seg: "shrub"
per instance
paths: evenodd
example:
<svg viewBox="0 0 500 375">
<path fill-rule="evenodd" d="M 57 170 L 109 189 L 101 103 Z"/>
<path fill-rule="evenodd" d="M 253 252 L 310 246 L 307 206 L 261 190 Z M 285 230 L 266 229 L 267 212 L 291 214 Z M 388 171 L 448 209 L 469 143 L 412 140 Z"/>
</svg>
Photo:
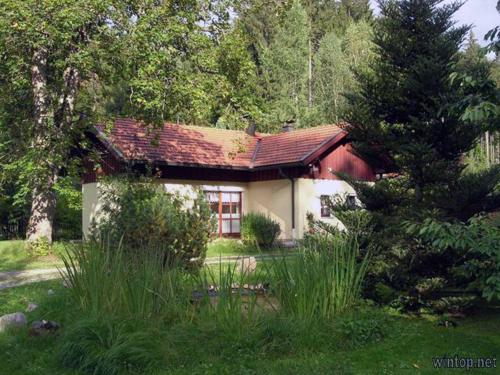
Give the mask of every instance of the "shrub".
<svg viewBox="0 0 500 375">
<path fill-rule="evenodd" d="M 249 213 L 242 216 L 241 225 L 241 237 L 245 242 L 264 247 L 271 247 L 275 242 L 281 230 L 279 224 L 268 216 L 261 213 Z"/>
<path fill-rule="evenodd" d="M 51 245 L 46 237 L 42 237 L 32 241 L 27 242 L 27 249 L 29 254 L 33 257 L 46 256 L 52 253 L 52 249 Z"/>
<path fill-rule="evenodd" d="M 478 216 L 469 219 L 467 223 L 455 222 L 451 223 L 428 218 L 420 224 L 405 222 L 407 233 L 419 238 L 429 247 L 440 253 L 453 252 L 463 262 L 452 264 L 456 269 L 455 275 L 462 275 L 469 281 L 468 286 L 472 289 L 479 290 L 487 300 L 500 299 L 500 228 L 489 219 L 485 217 Z"/>
<path fill-rule="evenodd" d="M 385 326 L 383 322 L 375 317 L 363 317 L 355 316 L 342 319 L 341 324 L 341 332 L 348 342 L 351 347 L 358 347 L 373 342 L 381 341 L 385 335 Z"/>
<path fill-rule="evenodd" d="M 150 181 L 140 181 L 112 180 L 102 189 L 104 202 L 102 219 L 94 226 L 93 233 L 94 237 L 109 241 L 116 245 L 121 242 L 123 249 L 138 253 L 143 249 L 156 249 L 164 255 L 164 263 L 168 260 L 182 263 L 190 267 L 201 266 L 204 260 L 211 229 L 211 222 L 209 209 L 200 191 L 195 197 L 182 196 L 178 194 L 167 193 L 161 186 Z"/>
<path fill-rule="evenodd" d="M 314 320 L 320 318 L 329 319 L 353 306 L 360 294 L 361 287 L 368 263 L 367 255 L 361 261 L 357 260 L 359 248 L 356 238 L 345 234 L 330 235 L 310 237 L 307 243 L 307 247 L 302 247 L 296 257 L 290 259 L 284 258 L 274 258 L 270 263 L 270 274 L 274 276 L 272 284 L 283 313 L 290 314 L 307 321 Z"/>
<path fill-rule="evenodd" d="M 54 188 L 57 196 L 55 213 L 54 218 L 54 223 L 53 238 L 57 240 L 70 240 L 81 239 L 82 231 L 82 198 L 81 185 L 79 179 L 67 176 L 60 178 Z"/>
</svg>

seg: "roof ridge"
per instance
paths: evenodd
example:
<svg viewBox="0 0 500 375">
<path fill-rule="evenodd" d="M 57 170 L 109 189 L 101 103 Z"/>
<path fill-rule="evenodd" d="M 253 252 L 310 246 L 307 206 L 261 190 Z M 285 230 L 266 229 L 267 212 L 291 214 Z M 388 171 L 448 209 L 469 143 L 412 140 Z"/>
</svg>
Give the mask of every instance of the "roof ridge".
<svg viewBox="0 0 500 375">
<path fill-rule="evenodd" d="M 303 133 L 308 132 L 312 132 L 316 131 L 320 129 L 332 128 L 335 127 L 339 129 L 342 129 L 336 124 L 324 124 L 326 125 L 321 125 L 305 128 L 294 129 L 293 131 L 276 133 L 270 134 L 268 133 L 262 136 L 266 138 L 272 137 L 276 137 L 290 135 L 294 135 Z"/>
</svg>

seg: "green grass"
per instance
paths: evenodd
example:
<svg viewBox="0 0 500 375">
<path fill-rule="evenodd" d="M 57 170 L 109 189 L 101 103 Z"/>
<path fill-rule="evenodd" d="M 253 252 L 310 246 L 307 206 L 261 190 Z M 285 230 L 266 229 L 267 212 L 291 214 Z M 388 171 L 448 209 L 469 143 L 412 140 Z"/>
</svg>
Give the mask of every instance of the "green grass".
<svg viewBox="0 0 500 375">
<path fill-rule="evenodd" d="M 210 242 L 208 246 L 206 257 L 233 256 L 245 255 L 268 254 L 279 254 L 284 251 L 294 251 L 294 249 L 289 250 L 277 247 L 273 247 L 268 249 L 260 249 L 254 246 L 250 245 L 243 244 L 240 240 L 232 239 L 223 238 L 219 239 L 216 239 Z"/>
<path fill-rule="evenodd" d="M 47 337 L 30 337 L 25 329 L 0 334 L 0 373 L 19 374 L 71 374 L 88 373 L 112 375 L 117 374 L 332 374 L 460 373 L 460 369 L 433 371 L 431 358 L 458 355 L 462 357 L 494 357 L 500 348 L 500 310 L 491 307 L 459 322 L 456 328 L 439 327 L 436 321 L 406 317 L 359 300 L 348 302 L 349 308 L 324 313 L 337 298 L 318 277 L 356 289 L 356 283 L 350 282 L 353 268 L 338 263 L 349 264 L 346 252 L 353 247 L 347 241 L 345 251 L 335 255 L 342 243 L 335 243 L 335 249 L 323 249 L 330 258 L 311 259 L 298 257 L 258 263 L 256 274 L 248 275 L 239 273 L 235 264 L 218 264 L 189 274 L 180 268 L 163 268 L 156 251 L 127 255 L 109 244 L 90 244 L 75 248 L 67 262 L 78 262 L 79 267 L 71 271 L 67 280 L 73 287 L 69 289 L 63 288 L 61 281 L 47 282 L 0 291 L 1 313 L 24 311 L 29 302 L 39 303 L 39 308 L 28 314 L 29 321 L 44 319 L 55 320 L 63 325 L 58 335 Z M 256 283 L 270 280 L 272 293 L 268 296 L 249 296 L 232 293 L 233 284 Z M 218 295 L 214 299 L 203 293 L 213 285 L 217 285 Z M 307 307 L 305 315 L 292 306 L 295 300 Z M 300 271 L 317 286 L 298 280 Z M 279 288 L 290 287 L 290 292 L 281 297 Z M 312 297 L 295 297 L 309 289 Z M 278 280 L 284 277 L 288 285 L 278 286 Z M 490 370 L 477 370 L 473 373 L 496 373 Z M 55 289 L 55 296 L 47 295 L 48 288 Z M 333 267 L 337 271 L 331 275 L 324 272 Z M 321 301 L 321 296 L 332 299 Z"/>
<path fill-rule="evenodd" d="M 55 242 L 52 247 L 52 255 L 41 257 L 32 257 L 29 253 L 26 246 L 26 242 L 22 240 L 9 240 L 5 241 L 0 241 L 0 272 L 5 271 L 30 269 L 45 268 L 49 268 L 63 265 L 60 256 L 64 251 L 67 244 L 63 242 Z"/>
<path fill-rule="evenodd" d="M 366 343 L 354 341 L 348 336 L 339 332 L 335 323 L 330 326 L 319 323 L 303 328 L 299 322 L 274 319 L 249 328 L 244 336 L 232 336 L 209 321 L 198 324 L 179 324 L 164 327 L 155 334 L 149 333 L 151 340 L 163 355 L 164 364 L 155 371 L 147 372 L 154 374 L 303 374 L 315 373 L 324 374 L 361 374 L 442 373 L 446 374 L 465 373 L 461 370 L 433 370 L 432 357 L 447 355 L 497 357 L 500 347 L 500 310 L 489 308 L 463 320 L 454 328 L 439 327 L 434 321 L 392 315 L 380 309 L 340 318 L 337 322 L 364 320 L 369 316 L 379 321 L 383 321 L 384 337 L 370 340 Z M 60 346 L 65 330 L 69 329 L 70 321 L 62 316 L 60 309 L 70 309 L 63 302 L 65 291 L 58 282 L 45 282 L 37 284 L 0 291 L 0 304 L 2 313 L 18 311 L 28 300 L 43 301 L 43 306 L 29 315 L 30 320 L 41 318 L 56 319 L 63 323 L 63 335 L 50 337 L 30 337 L 24 332 L 0 334 L 0 361 L 3 373 L 16 375 L 33 374 L 82 374 L 61 365 Z M 476 370 L 469 373 L 480 374 L 495 374 L 498 370 Z M 57 292 L 52 301 L 47 295 L 49 287 Z"/>
<path fill-rule="evenodd" d="M 62 284 L 61 280 L 54 281 L 50 281 L 31 284 L 20 287 L 4 289 L 0 291 L 0 315 L 16 312 L 25 312 L 29 302 L 38 303 L 47 296 L 48 289 L 53 289 L 54 291 L 58 291 L 62 290 Z"/>
</svg>

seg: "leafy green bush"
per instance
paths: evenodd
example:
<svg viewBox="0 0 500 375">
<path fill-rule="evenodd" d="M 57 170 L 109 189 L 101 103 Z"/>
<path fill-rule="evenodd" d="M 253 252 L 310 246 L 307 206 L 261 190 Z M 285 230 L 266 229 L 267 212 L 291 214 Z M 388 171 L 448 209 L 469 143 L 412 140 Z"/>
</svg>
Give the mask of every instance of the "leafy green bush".
<svg viewBox="0 0 500 375">
<path fill-rule="evenodd" d="M 51 254 L 52 250 L 51 245 L 46 237 L 42 237 L 32 241 L 27 242 L 27 249 L 29 254 L 33 257 L 46 256 L 50 254 Z"/>
<path fill-rule="evenodd" d="M 53 238 L 56 240 L 70 240 L 81 239 L 82 235 L 82 193 L 79 178 L 73 178 L 68 176 L 60 178 L 54 188 L 56 195 L 56 206 L 54 220 Z"/>
<path fill-rule="evenodd" d="M 367 255 L 358 262 L 359 246 L 355 237 L 343 234 L 322 236 L 316 235 L 314 239 L 310 238 L 306 247 L 302 247 L 296 257 L 290 258 L 274 258 L 270 263 L 270 273 L 273 277 L 272 284 L 282 312 L 309 321 L 320 318 L 329 319 L 346 310 L 354 304 L 360 296 L 361 288 L 368 264 Z"/>
<path fill-rule="evenodd" d="M 121 243 L 123 249 L 138 253 L 144 249 L 156 249 L 164 255 L 164 263 L 168 261 L 180 262 L 187 266 L 194 268 L 202 265 L 206 254 L 207 244 L 210 237 L 211 224 L 209 208 L 200 190 L 196 196 L 182 196 L 178 194 L 168 193 L 161 186 L 151 181 L 139 181 L 113 180 L 103 186 L 102 192 L 104 204 L 102 210 L 103 214 L 98 223 L 94 223 L 93 236 L 111 242 L 116 246 Z"/>
<path fill-rule="evenodd" d="M 468 282 L 470 288 L 481 291 L 483 296 L 489 300 L 500 299 L 500 227 L 485 217 L 478 216 L 470 219 L 467 223 L 455 222 L 445 222 L 429 218 L 425 219 L 421 224 L 411 223 L 406 223 L 406 229 L 408 233 L 419 238 L 429 246 L 434 248 L 441 253 L 453 251 L 462 259 L 461 263 L 456 264 L 456 275 L 463 275 Z"/>
<path fill-rule="evenodd" d="M 385 337 L 385 326 L 383 322 L 375 317 L 363 317 L 356 316 L 342 319 L 341 324 L 341 331 L 351 347 L 358 347 L 368 343 L 380 341 Z"/>
<path fill-rule="evenodd" d="M 275 242 L 281 230 L 279 224 L 268 216 L 261 213 L 249 213 L 242 216 L 241 223 L 241 237 L 245 242 L 259 246 L 266 247 L 271 247 Z"/>
</svg>

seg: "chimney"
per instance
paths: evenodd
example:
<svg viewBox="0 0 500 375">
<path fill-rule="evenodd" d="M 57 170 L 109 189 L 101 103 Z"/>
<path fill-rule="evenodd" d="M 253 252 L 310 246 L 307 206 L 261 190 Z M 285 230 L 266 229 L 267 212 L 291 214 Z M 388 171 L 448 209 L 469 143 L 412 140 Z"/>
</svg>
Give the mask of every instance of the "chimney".
<svg viewBox="0 0 500 375">
<path fill-rule="evenodd" d="M 248 123 L 248 125 L 245 131 L 248 135 L 253 136 L 255 136 L 256 130 L 256 124 L 248 113 L 246 113 L 242 116 L 242 120 L 247 123 Z"/>
<path fill-rule="evenodd" d="M 295 122 L 294 120 L 289 120 L 285 121 L 282 127 L 282 132 L 290 132 L 294 130 Z"/>
<path fill-rule="evenodd" d="M 246 129 L 246 133 L 251 136 L 255 136 L 256 130 L 256 124 L 252 122 L 251 122 Z"/>
</svg>

